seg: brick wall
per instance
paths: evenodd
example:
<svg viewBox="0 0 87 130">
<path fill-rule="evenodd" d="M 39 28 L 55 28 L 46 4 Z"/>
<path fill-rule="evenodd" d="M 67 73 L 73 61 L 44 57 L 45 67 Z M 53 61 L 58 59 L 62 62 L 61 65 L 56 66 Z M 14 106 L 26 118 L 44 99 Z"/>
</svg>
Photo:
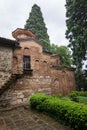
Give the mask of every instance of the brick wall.
<svg viewBox="0 0 87 130">
<path fill-rule="evenodd" d="M 72 91 L 73 89 L 74 91 L 76 86 L 75 82 L 74 71 L 69 69 L 63 68 L 60 67 L 60 56 L 53 56 L 49 53 L 47 52 L 43 52 L 43 46 L 33 39 L 25 39 L 27 38 L 23 35 L 21 36 L 24 36 L 25 40 L 23 39 L 19 40 L 21 48 L 16 49 L 14 50 L 13 59 L 12 58 L 12 50 L 8 48 L 0 48 L 0 62 L 1 60 L 0 67 L 0 77 L 1 75 L 0 81 L 4 84 L 10 75 L 11 70 L 13 74 L 20 74 L 23 76 L 19 78 L 11 85 L 10 86 L 8 90 L 4 91 L 3 96 L 2 94 L 1 98 L 4 99 L 8 100 L 10 105 L 14 106 L 15 105 L 28 103 L 29 101 L 29 96 L 35 93 L 41 92 L 43 93 L 56 95 L 62 93 L 60 94 L 66 95 Z M 30 70 L 27 70 L 27 73 L 25 73 L 24 68 L 23 57 L 25 56 L 30 56 Z M 31 70 L 31 75 L 30 73 Z"/>
<path fill-rule="evenodd" d="M 56 95 L 61 94 L 66 95 L 72 91 L 75 90 L 75 81 L 73 71 L 65 70 L 58 70 L 54 69 L 47 75 L 42 75 L 39 73 L 36 74 L 31 76 L 29 75 L 25 75 L 19 79 L 12 85 L 8 91 L 4 92 L 2 96 L 8 100 L 10 99 L 10 105 L 14 106 L 16 105 L 29 103 L 29 98 L 32 94 L 40 92 L 38 93 L 45 93 L 49 95 L 52 94 L 52 95 Z"/>
<path fill-rule="evenodd" d="M 55 66 L 59 67 L 60 60 L 59 56 L 52 56 L 48 53 L 42 51 L 42 46 L 36 43 L 34 42 L 36 41 L 30 41 L 24 42 L 24 41 L 20 43 L 20 46 L 23 47 L 19 50 L 15 50 L 14 55 L 17 59 L 18 60 L 18 64 L 14 64 L 14 69 L 16 65 L 19 68 L 21 68 L 21 72 L 23 72 L 23 55 L 26 55 L 31 57 L 31 63 L 32 75 L 30 75 L 27 71 L 27 74 L 23 74 L 23 76 L 19 79 L 12 85 L 8 91 L 4 92 L 3 96 L 7 98 L 5 99 L 10 99 L 10 104 L 13 106 L 19 104 L 24 104 L 29 102 L 29 96 L 35 93 L 41 92 L 39 93 L 54 94 L 52 95 L 56 94 L 57 95 L 61 93 L 61 94 L 66 95 L 73 90 L 75 90 L 75 82 L 74 71 L 70 70 L 64 68 L 60 69 L 55 68 Z"/>
</svg>

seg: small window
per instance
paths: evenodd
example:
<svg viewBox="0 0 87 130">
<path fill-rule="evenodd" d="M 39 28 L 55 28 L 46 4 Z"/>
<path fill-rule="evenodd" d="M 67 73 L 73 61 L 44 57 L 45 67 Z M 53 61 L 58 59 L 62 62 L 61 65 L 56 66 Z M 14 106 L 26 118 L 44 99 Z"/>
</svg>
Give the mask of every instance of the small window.
<svg viewBox="0 0 87 130">
<path fill-rule="evenodd" d="M 30 56 L 24 56 L 23 59 L 24 69 L 30 69 Z"/>
</svg>

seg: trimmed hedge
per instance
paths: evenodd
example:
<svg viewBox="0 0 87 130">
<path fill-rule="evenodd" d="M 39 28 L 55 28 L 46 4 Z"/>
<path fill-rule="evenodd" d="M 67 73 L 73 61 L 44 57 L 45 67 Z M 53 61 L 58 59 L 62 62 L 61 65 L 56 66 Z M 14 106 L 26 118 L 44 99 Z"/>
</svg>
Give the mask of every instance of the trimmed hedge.
<svg viewBox="0 0 87 130">
<path fill-rule="evenodd" d="M 30 97 L 30 103 L 31 107 L 35 109 L 36 107 L 37 109 L 37 106 L 41 104 L 43 101 L 47 99 L 47 96 L 46 95 L 42 93 L 37 93 L 39 94 L 35 94 Z"/>
<path fill-rule="evenodd" d="M 82 96 L 87 97 L 87 91 L 74 91 L 69 94 L 70 95 L 75 94 L 77 96 Z"/>
<path fill-rule="evenodd" d="M 30 104 L 31 108 L 44 112 L 46 112 L 47 113 L 58 121 L 60 121 L 66 124 L 66 125 L 70 125 L 72 127 L 76 130 L 87 130 L 87 106 L 83 104 L 79 103 L 76 103 L 72 101 L 67 101 L 56 98 L 57 97 L 48 96 L 44 94 L 35 94 L 31 96 L 30 99 Z"/>
</svg>

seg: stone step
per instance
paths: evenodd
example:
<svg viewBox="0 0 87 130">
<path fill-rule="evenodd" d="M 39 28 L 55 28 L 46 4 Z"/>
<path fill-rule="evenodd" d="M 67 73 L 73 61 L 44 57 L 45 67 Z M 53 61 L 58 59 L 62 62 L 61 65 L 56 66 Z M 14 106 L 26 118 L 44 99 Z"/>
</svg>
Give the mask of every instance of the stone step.
<svg viewBox="0 0 87 130">
<path fill-rule="evenodd" d="M 10 76 L 8 82 L 7 80 L 5 84 L 1 86 L 0 91 L 0 95 L 1 93 L 2 92 L 7 88 L 16 80 L 22 76 L 24 75 L 22 74 L 12 74 L 11 77 Z"/>
</svg>

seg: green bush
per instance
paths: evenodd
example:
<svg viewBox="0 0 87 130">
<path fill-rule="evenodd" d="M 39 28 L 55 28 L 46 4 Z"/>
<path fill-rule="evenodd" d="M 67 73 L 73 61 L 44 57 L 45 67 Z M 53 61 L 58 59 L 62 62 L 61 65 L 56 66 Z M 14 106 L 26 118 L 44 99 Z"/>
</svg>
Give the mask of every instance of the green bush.
<svg viewBox="0 0 87 130">
<path fill-rule="evenodd" d="M 77 96 L 82 96 L 87 97 L 87 91 L 74 91 L 69 94 L 75 93 Z"/>
<path fill-rule="evenodd" d="M 59 94 L 55 95 L 51 95 L 54 97 L 62 98 L 64 96 L 62 94 Z"/>
<path fill-rule="evenodd" d="M 78 96 L 80 104 L 81 103 L 83 103 L 87 105 L 87 97 L 82 96 Z"/>
<path fill-rule="evenodd" d="M 76 91 L 78 95 L 78 96 L 82 96 L 87 97 L 87 91 L 79 91 L 81 92 L 77 91 Z"/>
<path fill-rule="evenodd" d="M 70 97 L 72 101 L 79 102 L 78 94 L 77 93 L 73 91 L 73 92 L 69 94 L 69 98 Z"/>
<path fill-rule="evenodd" d="M 46 95 L 42 93 L 37 93 L 39 94 L 35 94 L 31 96 L 30 97 L 30 104 L 32 108 L 35 108 L 44 101 L 44 100 L 48 98 L 47 95 Z"/>
<path fill-rule="evenodd" d="M 30 105 L 34 107 L 32 108 L 38 109 L 36 110 L 42 111 L 47 113 L 54 118 L 59 121 L 60 119 L 60 121 L 65 123 L 65 124 L 69 125 L 75 129 L 76 130 L 87 130 L 87 106 L 83 104 L 79 103 L 76 103 L 72 101 L 66 101 L 55 97 L 49 96 L 47 96 L 43 94 L 34 94 L 36 95 L 32 95 L 30 99 Z"/>
</svg>

